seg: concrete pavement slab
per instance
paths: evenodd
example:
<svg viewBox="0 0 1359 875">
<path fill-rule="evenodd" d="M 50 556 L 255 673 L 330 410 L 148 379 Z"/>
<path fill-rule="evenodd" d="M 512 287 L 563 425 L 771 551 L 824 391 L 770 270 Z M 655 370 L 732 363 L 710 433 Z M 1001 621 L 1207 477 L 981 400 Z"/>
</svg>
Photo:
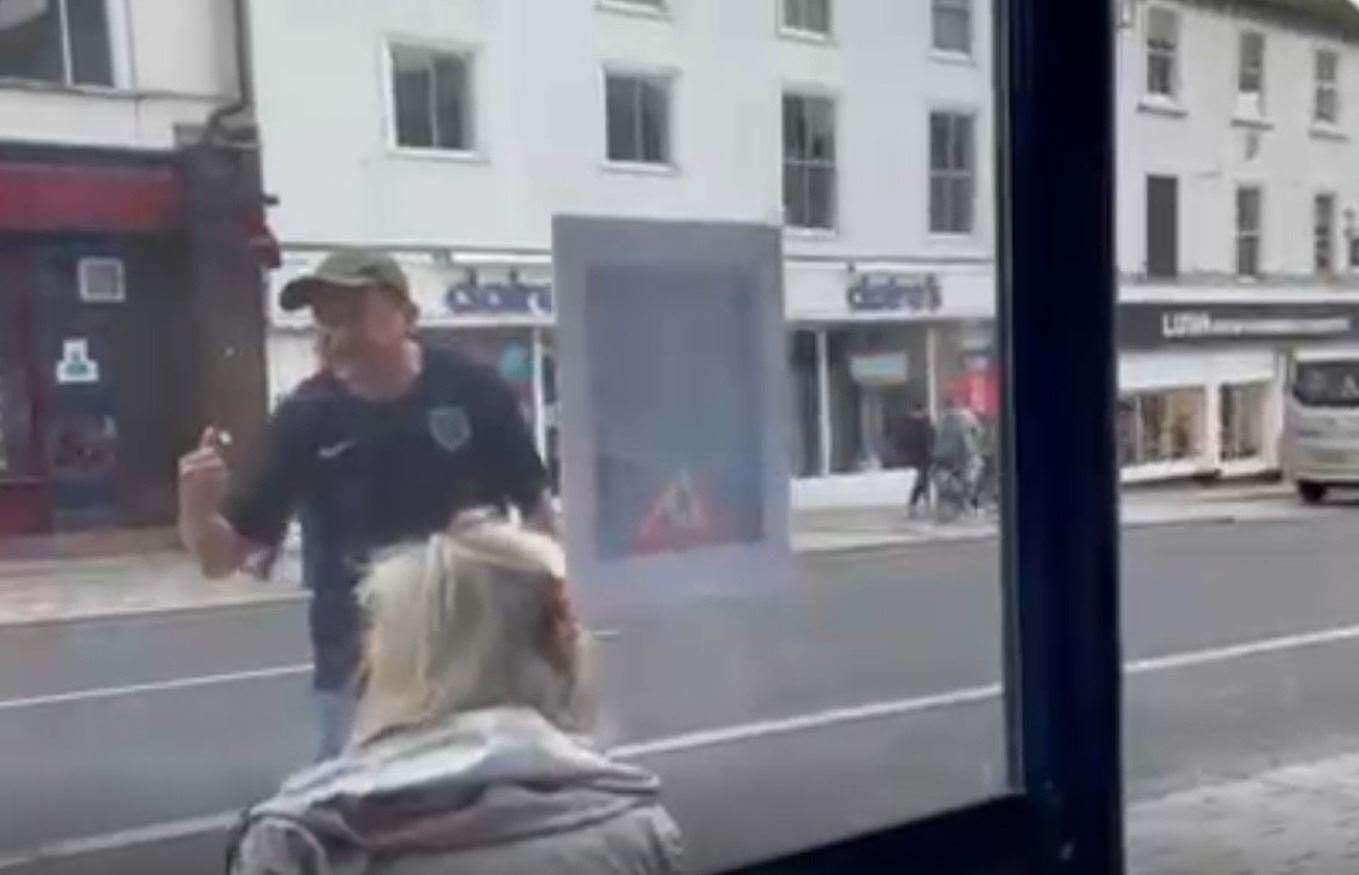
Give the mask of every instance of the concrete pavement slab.
<svg viewBox="0 0 1359 875">
<path fill-rule="evenodd" d="M 1305 875 L 1338 875 L 1359 870 L 1359 754 L 1350 754 L 1316 762 L 1283 767 L 1233 781 L 1202 786 L 1130 805 L 1127 823 L 1129 872 L 1135 875 Z"/>
</svg>

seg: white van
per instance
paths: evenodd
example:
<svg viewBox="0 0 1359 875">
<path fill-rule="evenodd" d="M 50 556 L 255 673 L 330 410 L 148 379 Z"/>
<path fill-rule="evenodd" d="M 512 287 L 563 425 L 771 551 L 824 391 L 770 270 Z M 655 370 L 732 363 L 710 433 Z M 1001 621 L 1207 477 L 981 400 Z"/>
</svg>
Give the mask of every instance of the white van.
<svg viewBox="0 0 1359 875">
<path fill-rule="evenodd" d="M 1295 352 L 1291 357 L 1282 450 L 1284 471 L 1293 481 L 1301 498 L 1308 503 L 1320 502 L 1332 486 L 1359 486 L 1359 351 Z"/>
</svg>

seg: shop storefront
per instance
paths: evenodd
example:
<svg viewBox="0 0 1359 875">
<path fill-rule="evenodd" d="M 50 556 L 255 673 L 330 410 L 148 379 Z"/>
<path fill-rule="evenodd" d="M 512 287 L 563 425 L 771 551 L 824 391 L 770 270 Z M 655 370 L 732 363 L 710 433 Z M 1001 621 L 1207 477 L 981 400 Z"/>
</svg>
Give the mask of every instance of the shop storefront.
<svg viewBox="0 0 1359 875">
<path fill-rule="evenodd" d="M 183 239 L 183 184 L 169 165 L 101 156 L 83 162 L 55 148 L 42 160 L 0 162 L 0 265 L 0 536 L 50 534 L 116 526 L 143 526 L 170 522 L 174 512 L 174 462 L 180 405 L 167 403 L 188 393 L 182 382 L 184 348 L 177 343 L 174 325 L 183 307 L 188 276 Z"/>
<path fill-rule="evenodd" d="M 890 437 L 895 424 L 913 410 L 923 408 L 935 419 L 955 394 L 986 419 L 995 420 L 997 375 L 992 332 L 992 276 L 985 267 L 921 270 L 871 265 L 790 264 L 786 273 L 787 305 L 790 332 L 789 365 L 793 418 L 790 449 L 795 507 L 867 506 L 905 503 L 915 471 L 904 467 Z"/>
<path fill-rule="evenodd" d="M 1118 412 L 1119 456 L 1125 482 L 1196 476 L 1229 477 L 1262 474 L 1277 470 L 1288 355 L 1293 352 L 1320 349 L 1359 338 L 1359 304 L 1313 301 L 1298 302 L 1276 301 L 1189 303 L 1127 302 L 1120 305 L 1119 407 Z"/>
</svg>

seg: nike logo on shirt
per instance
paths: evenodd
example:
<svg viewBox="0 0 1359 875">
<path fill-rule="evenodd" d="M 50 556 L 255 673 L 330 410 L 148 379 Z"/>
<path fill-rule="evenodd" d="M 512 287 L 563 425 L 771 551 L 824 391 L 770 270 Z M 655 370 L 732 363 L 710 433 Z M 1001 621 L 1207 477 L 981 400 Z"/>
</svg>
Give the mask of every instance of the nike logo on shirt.
<svg viewBox="0 0 1359 875">
<path fill-rule="evenodd" d="M 329 460 L 337 458 L 356 444 L 356 441 L 351 439 L 328 445 L 322 446 L 318 449 L 318 457 L 324 460 Z"/>
</svg>

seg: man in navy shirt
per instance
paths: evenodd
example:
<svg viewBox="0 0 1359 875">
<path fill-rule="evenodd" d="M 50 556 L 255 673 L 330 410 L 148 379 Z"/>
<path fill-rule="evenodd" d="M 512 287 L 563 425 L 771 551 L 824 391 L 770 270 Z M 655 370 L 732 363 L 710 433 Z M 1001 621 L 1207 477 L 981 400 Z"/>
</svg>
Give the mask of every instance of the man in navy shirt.
<svg viewBox="0 0 1359 875">
<path fill-rule="evenodd" d="M 322 368 L 280 403 L 269 424 L 264 454 L 253 475 L 234 485 L 220 451 L 223 436 L 209 426 L 198 449 L 181 459 L 179 529 L 184 544 L 198 559 L 205 575 L 218 578 L 240 569 L 253 555 L 278 546 L 294 513 L 301 521 L 304 581 L 313 593 L 309 619 L 315 661 L 314 686 L 321 731 L 320 758 L 336 755 L 347 739 L 356 693 L 361 628 L 354 588 L 374 550 L 443 529 L 459 510 L 481 505 L 517 506 L 531 526 L 555 534 L 544 470 L 511 390 L 494 373 L 447 351 L 414 340 L 417 312 L 402 269 L 390 257 L 362 250 L 340 250 L 324 260 L 315 273 L 290 282 L 280 296 L 283 310 L 311 307 Z"/>
</svg>

